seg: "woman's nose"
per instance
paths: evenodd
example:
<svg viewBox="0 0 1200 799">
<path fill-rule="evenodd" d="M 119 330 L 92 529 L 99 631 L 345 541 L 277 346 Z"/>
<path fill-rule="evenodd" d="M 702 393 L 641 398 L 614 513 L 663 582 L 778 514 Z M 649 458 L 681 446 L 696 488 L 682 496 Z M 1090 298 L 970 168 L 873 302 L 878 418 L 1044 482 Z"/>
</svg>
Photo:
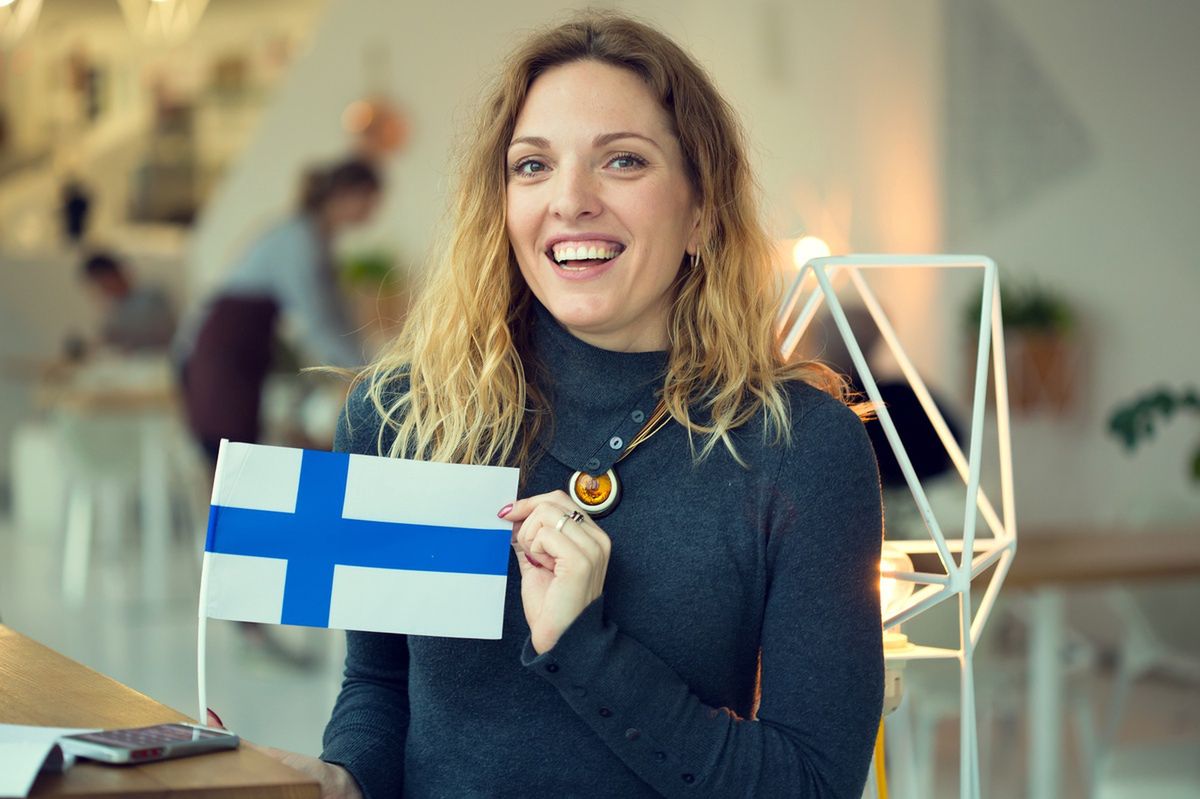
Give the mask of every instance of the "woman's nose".
<svg viewBox="0 0 1200 799">
<path fill-rule="evenodd" d="M 585 168 L 564 165 L 555 176 L 554 190 L 550 210 L 556 217 L 567 220 L 597 215 L 601 209 L 593 175 Z"/>
</svg>

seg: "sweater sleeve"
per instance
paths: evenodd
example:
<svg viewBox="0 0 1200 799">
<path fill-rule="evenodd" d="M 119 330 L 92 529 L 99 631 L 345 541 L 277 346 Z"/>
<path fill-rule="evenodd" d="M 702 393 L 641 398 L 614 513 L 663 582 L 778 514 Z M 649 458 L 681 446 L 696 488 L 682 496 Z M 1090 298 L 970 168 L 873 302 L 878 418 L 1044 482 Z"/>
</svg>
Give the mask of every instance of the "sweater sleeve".
<svg viewBox="0 0 1200 799">
<path fill-rule="evenodd" d="M 741 718 L 729 709 L 706 706 L 648 645 L 625 634 L 605 617 L 602 596 L 585 609 L 550 651 L 538 655 L 527 640 L 522 663 L 557 687 L 562 697 L 629 768 L 663 796 L 861 797 L 882 709 L 883 669 L 878 584 L 879 550 L 882 536 L 879 479 L 873 452 L 863 425 L 850 410 L 831 400 L 811 407 L 801 421 L 765 499 L 768 575 L 761 639 L 761 700 L 754 718 Z"/>
<path fill-rule="evenodd" d="M 358 783 L 366 799 L 398 796 L 402 794 L 404 755 L 410 714 L 408 687 L 409 656 L 406 635 L 347 631 L 347 653 L 342 687 L 323 735 L 322 760 L 345 767 Z M 365 382 L 352 391 L 337 426 L 334 450 L 362 454 L 376 454 L 376 438 L 380 421 L 367 395 Z"/>
</svg>

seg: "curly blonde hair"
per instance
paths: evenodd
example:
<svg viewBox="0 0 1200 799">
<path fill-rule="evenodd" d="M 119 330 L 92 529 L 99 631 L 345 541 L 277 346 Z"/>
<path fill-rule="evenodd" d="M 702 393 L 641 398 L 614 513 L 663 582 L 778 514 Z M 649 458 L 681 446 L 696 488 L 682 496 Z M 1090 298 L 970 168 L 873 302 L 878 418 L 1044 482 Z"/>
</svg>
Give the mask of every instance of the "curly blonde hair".
<svg viewBox="0 0 1200 799">
<path fill-rule="evenodd" d="M 641 77 L 667 113 L 679 142 L 701 213 L 698 269 L 681 269 L 669 318 L 669 358 L 661 395 L 672 417 L 690 432 L 706 437 L 695 456 L 705 458 L 720 441 L 737 458 L 729 433 L 762 412 L 766 437 L 790 440 L 790 410 L 783 383 L 797 378 L 844 399 L 845 381 L 819 362 L 787 363 L 780 353 L 774 323 L 779 287 L 770 240 L 762 226 L 742 132 L 736 116 L 701 67 L 665 34 L 628 16 L 590 11 L 565 23 L 534 33 L 510 55 L 487 99 L 460 158 L 451 230 L 397 340 L 357 378 L 369 381 L 368 393 L 383 421 L 377 444 L 380 454 L 417 456 L 447 462 L 531 465 L 537 435 L 548 416 L 545 400 L 527 374 L 532 297 L 520 273 L 506 230 L 506 155 L 523 102 L 536 77 L 557 66 L 589 59 L 627 69 Z M 384 432 L 396 434 L 385 451 Z"/>
</svg>

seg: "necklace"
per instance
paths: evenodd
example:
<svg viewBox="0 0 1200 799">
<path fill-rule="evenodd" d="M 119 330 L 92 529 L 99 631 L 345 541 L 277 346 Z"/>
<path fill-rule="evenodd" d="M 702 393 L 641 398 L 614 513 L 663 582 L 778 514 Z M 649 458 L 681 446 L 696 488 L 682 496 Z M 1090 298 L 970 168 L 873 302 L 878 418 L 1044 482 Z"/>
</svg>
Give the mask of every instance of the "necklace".
<svg viewBox="0 0 1200 799">
<path fill-rule="evenodd" d="M 620 500 L 621 488 L 615 469 L 615 464 L 625 459 L 636 448 L 668 424 L 671 418 L 664 401 L 660 401 L 644 425 L 630 442 L 614 465 L 598 476 L 582 471 L 575 471 L 568 482 L 568 493 L 583 510 L 593 517 L 601 517 L 611 512 Z"/>
</svg>

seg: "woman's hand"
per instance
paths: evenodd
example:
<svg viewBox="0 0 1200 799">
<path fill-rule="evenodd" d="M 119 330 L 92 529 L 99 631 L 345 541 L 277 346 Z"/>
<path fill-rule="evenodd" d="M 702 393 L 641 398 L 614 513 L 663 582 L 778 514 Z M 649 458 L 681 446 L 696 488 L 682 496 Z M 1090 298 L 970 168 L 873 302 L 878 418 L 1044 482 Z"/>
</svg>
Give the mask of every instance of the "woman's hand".
<svg viewBox="0 0 1200 799">
<path fill-rule="evenodd" d="M 364 799 L 357 783 L 347 770 L 339 766 L 308 756 L 264 746 L 257 746 L 264 753 L 319 783 L 321 799 Z M 207 725 L 224 729 L 224 725 L 213 711 L 209 708 Z"/>
<path fill-rule="evenodd" d="M 321 799 L 364 799 L 356 782 L 347 770 L 342 767 L 322 761 L 313 757 L 263 746 L 260 749 L 266 754 L 280 761 L 285 765 L 319 782 Z"/>
<path fill-rule="evenodd" d="M 585 513 L 579 522 L 566 518 L 579 508 L 562 490 L 520 500 L 500 512 L 501 518 L 513 522 L 513 547 L 516 552 L 521 574 L 521 596 L 533 648 L 540 654 L 552 648 L 566 629 L 588 605 L 602 594 L 611 548 L 610 538 Z"/>
</svg>

